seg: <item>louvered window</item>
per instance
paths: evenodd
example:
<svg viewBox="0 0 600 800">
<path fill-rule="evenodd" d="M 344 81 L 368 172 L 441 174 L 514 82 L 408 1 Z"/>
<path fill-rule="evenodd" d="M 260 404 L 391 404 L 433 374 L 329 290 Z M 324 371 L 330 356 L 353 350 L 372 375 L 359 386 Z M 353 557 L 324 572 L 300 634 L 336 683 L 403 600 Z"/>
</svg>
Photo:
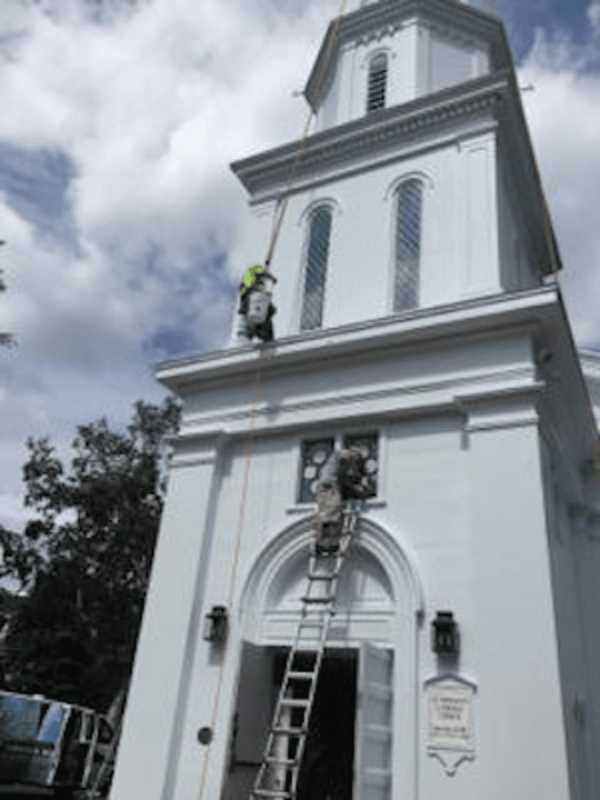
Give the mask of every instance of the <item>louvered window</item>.
<svg viewBox="0 0 600 800">
<path fill-rule="evenodd" d="M 386 104 L 387 83 L 388 73 L 388 61 L 386 55 L 379 55 L 372 58 L 369 68 L 367 99 L 367 111 L 368 113 L 385 108 Z"/>
<path fill-rule="evenodd" d="M 310 330 L 319 328 L 322 324 L 325 293 L 330 244 L 332 221 L 332 210 L 327 206 L 322 206 L 314 210 L 310 218 L 309 233 L 305 272 L 303 302 L 301 318 L 301 330 Z"/>
<path fill-rule="evenodd" d="M 417 179 L 409 179 L 401 184 L 397 193 L 396 247 L 395 260 L 394 311 L 408 310 L 417 307 L 419 303 L 421 248 L 423 192 L 423 183 Z"/>
</svg>

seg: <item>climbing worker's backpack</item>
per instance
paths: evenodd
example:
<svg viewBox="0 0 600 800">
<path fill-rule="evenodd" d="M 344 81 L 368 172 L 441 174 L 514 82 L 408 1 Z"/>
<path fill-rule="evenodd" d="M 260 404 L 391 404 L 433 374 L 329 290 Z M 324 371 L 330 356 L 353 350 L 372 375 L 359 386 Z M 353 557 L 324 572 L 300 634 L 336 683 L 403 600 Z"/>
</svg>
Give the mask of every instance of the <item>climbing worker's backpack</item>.
<svg viewBox="0 0 600 800">
<path fill-rule="evenodd" d="M 266 322 L 268 315 L 269 307 L 271 300 L 271 294 L 265 291 L 255 290 L 250 293 L 248 299 L 247 321 L 250 326 L 254 327 L 262 325 Z"/>
</svg>

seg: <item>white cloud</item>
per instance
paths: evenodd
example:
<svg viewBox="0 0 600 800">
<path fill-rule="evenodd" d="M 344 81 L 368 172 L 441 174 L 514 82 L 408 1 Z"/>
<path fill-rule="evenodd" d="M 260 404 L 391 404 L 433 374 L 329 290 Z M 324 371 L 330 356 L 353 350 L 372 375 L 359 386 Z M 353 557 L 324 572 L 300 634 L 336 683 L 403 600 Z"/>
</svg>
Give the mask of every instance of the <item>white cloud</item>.
<svg viewBox="0 0 600 800">
<path fill-rule="evenodd" d="M 595 33 L 600 33 L 600 2 L 596 1 L 592 2 L 588 8 L 587 13 L 588 18 L 593 28 Z"/>
</svg>

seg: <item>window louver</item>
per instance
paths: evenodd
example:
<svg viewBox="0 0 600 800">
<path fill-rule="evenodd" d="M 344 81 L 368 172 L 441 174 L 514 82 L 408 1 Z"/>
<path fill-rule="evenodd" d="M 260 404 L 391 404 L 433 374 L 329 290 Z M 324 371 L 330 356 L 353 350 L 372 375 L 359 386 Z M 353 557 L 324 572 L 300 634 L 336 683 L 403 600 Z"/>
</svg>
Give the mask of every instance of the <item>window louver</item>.
<svg viewBox="0 0 600 800">
<path fill-rule="evenodd" d="M 367 111 L 368 113 L 385 108 L 386 103 L 388 68 L 388 61 L 386 55 L 379 55 L 372 59 L 369 69 L 367 100 Z"/>
</svg>

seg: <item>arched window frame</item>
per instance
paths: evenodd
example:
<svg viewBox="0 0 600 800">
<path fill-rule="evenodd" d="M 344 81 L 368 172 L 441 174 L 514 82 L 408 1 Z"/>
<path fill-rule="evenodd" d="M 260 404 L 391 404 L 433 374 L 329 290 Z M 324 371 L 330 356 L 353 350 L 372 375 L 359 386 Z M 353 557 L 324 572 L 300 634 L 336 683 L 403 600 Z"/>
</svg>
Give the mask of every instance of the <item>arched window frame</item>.
<svg viewBox="0 0 600 800">
<path fill-rule="evenodd" d="M 422 303 L 422 275 L 423 255 L 425 243 L 425 232 L 430 211 L 431 193 L 434 187 L 432 179 L 426 174 L 419 171 L 407 173 L 397 178 L 389 187 L 385 195 L 385 201 L 391 205 L 390 224 L 390 276 L 389 307 L 392 314 L 410 310 L 419 307 Z M 412 272 L 409 276 L 412 280 L 412 294 L 405 294 L 404 299 L 399 296 L 401 292 L 398 286 L 399 272 L 402 266 L 400 248 L 401 242 L 400 217 L 401 211 L 402 193 L 405 188 L 419 184 L 420 190 L 420 223 L 418 252 L 412 253 L 413 257 L 411 266 Z M 405 259 L 404 266 L 408 267 Z M 426 235 L 430 236 L 431 231 Z"/>
<path fill-rule="evenodd" d="M 318 330 L 322 327 L 326 296 L 328 270 L 331 252 L 333 225 L 337 204 L 330 200 L 321 200 L 312 204 L 302 216 L 301 222 L 305 229 L 305 245 L 303 249 L 301 279 L 301 293 L 302 301 L 300 309 L 299 326 L 300 331 Z M 319 232 L 316 227 L 320 220 L 325 219 L 325 214 L 329 222 L 325 243 L 318 241 Z M 309 297 L 309 289 L 312 282 L 313 297 Z"/>
<path fill-rule="evenodd" d="M 367 114 L 384 109 L 387 105 L 389 86 L 389 70 L 390 56 L 386 50 L 377 50 L 369 56 L 367 68 L 366 99 L 365 108 Z"/>
</svg>

